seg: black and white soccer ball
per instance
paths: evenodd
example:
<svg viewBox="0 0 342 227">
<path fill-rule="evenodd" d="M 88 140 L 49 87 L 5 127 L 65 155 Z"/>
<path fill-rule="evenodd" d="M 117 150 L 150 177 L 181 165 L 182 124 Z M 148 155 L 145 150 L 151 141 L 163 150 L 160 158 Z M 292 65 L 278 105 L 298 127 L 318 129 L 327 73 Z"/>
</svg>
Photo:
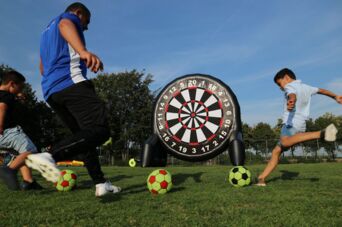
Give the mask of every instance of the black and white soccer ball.
<svg viewBox="0 0 342 227">
<path fill-rule="evenodd" d="M 242 187 L 250 185 L 251 181 L 251 173 L 246 167 L 242 166 L 236 166 L 232 168 L 229 173 L 228 180 L 234 187 Z"/>
</svg>

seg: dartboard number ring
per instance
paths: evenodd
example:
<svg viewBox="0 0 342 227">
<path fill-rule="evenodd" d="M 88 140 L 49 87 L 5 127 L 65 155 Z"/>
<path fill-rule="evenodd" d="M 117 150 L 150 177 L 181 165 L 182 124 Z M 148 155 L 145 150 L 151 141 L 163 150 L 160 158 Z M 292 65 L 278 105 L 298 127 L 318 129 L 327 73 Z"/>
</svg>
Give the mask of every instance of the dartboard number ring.
<svg viewBox="0 0 342 227">
<path fill-rule="evenodd" d="M 219 153 L 221 148 L 226 144 L 231 133 L 232 124 L 234 123 L 234 111 L 235 105 L 228 90 L 224 84 L 214 78 L 203 75 L 197 74 L 183 77 L 175 80 L 163 89 L 158 98 L 155 106 L 154 117 L 155 132 L 171 153 L 177 156 L 188 160 L 196 157 L 201 158 Z"/>
</svg>

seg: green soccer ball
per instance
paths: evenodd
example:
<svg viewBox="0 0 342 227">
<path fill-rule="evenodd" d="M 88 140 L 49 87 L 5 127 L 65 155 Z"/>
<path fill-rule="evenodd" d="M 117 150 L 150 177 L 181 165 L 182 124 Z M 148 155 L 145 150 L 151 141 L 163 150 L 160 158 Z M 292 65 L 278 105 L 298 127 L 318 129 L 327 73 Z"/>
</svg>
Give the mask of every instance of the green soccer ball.
<svg viewBox="0 0 342 227">
<path fill-rule="evenodd" d="M 164 194 L 172 189 L 172 177 L 170 173 L 167 170 L 163 169 L 158 169 L 156 170 L 155 170 L 148 176 L 147 181 L 147 186 L 149 190 L 151 193 L 156 195 L 160 194 Z"/>
<path fill-rule="evenodd" d="M 75 188 L 77 183 L 77 175 L 74 171 L 70 170 L 63 170 L 62 172 L 61 170 L 61 175 L 60 175 L 58 180 L 55 185 L 57 190 L 65 192 L 65 191 L 69 191 Z"/>
<path fill-rule="evenodd" d="M 246 167 L 242 166 L 236 166 L 232 168 L 229 173 L 228 180 L 234 187 L 242 187 L 250 185 L 251 181 L 251 173 Z"/>
</svg>

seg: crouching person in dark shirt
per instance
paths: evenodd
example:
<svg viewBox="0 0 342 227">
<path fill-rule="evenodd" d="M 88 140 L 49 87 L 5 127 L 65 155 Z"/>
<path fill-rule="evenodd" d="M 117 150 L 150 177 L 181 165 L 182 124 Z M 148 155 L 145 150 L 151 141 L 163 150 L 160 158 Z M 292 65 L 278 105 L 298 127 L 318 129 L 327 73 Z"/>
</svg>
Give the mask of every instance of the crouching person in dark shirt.
<svg viewBox="0 0 342 227">
<path fill-rule="evenodd" d="M 37 189 L 43 189 L 32 177 L 31 170 L 25 164 L 25 160 L 28 155 L 37 152 L 37 148 L 18 124 L 16 117 L 17 113 L 15 113 L 17 98 L 20 96 L 25 84 L 25 77 L 16 71 L 9 71 L 1 75 L 0 94 L 0 149 L 5 150 L 13 150 L 19 154 L 10 162 L 1 167 L 0 168 L 0 177 L 10 190 L 19 190 L 20 188 L 17 176 L 17 172 L 19 169 L 23 177 L 22 190 Z"/>
</svg>

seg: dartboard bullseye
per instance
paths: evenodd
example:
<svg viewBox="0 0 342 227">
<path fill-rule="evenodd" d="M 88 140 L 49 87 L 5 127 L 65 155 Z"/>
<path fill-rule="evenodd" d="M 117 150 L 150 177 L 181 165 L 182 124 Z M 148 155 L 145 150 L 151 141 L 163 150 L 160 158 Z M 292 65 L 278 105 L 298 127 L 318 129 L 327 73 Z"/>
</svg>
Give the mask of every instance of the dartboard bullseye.
<svg viewBox="0 0 342 227">
<path fill-rule="evenodd" d="M 188 89 L 184 89 L 180 92 L 175 93 L 165 108 L 165 127 L 176 141 L 186 143 L 195 146 L 206 141 L 214 138 L 218 129 L 222 126 L 223 120 L 223 111 L 221 102 L 211 91 L 201 88 L 193 87 Z"/>
<path fill-rule="evenodd" d="M 210 76 L 199 74 L 194 74 L 179 78 L 173 81 L 162 90 L 158 97 L 155 105 L 154 118 L 154 130 L 169 152 L 179 158 L 184 160 L 195 161 L 204 160 L 214 156 L 223 151 L 229 141 L 232 127 L 234 123 L 236 103 L 232 97 L 235 97 L 231 90 L 222 82 Z"/>
</svg>

